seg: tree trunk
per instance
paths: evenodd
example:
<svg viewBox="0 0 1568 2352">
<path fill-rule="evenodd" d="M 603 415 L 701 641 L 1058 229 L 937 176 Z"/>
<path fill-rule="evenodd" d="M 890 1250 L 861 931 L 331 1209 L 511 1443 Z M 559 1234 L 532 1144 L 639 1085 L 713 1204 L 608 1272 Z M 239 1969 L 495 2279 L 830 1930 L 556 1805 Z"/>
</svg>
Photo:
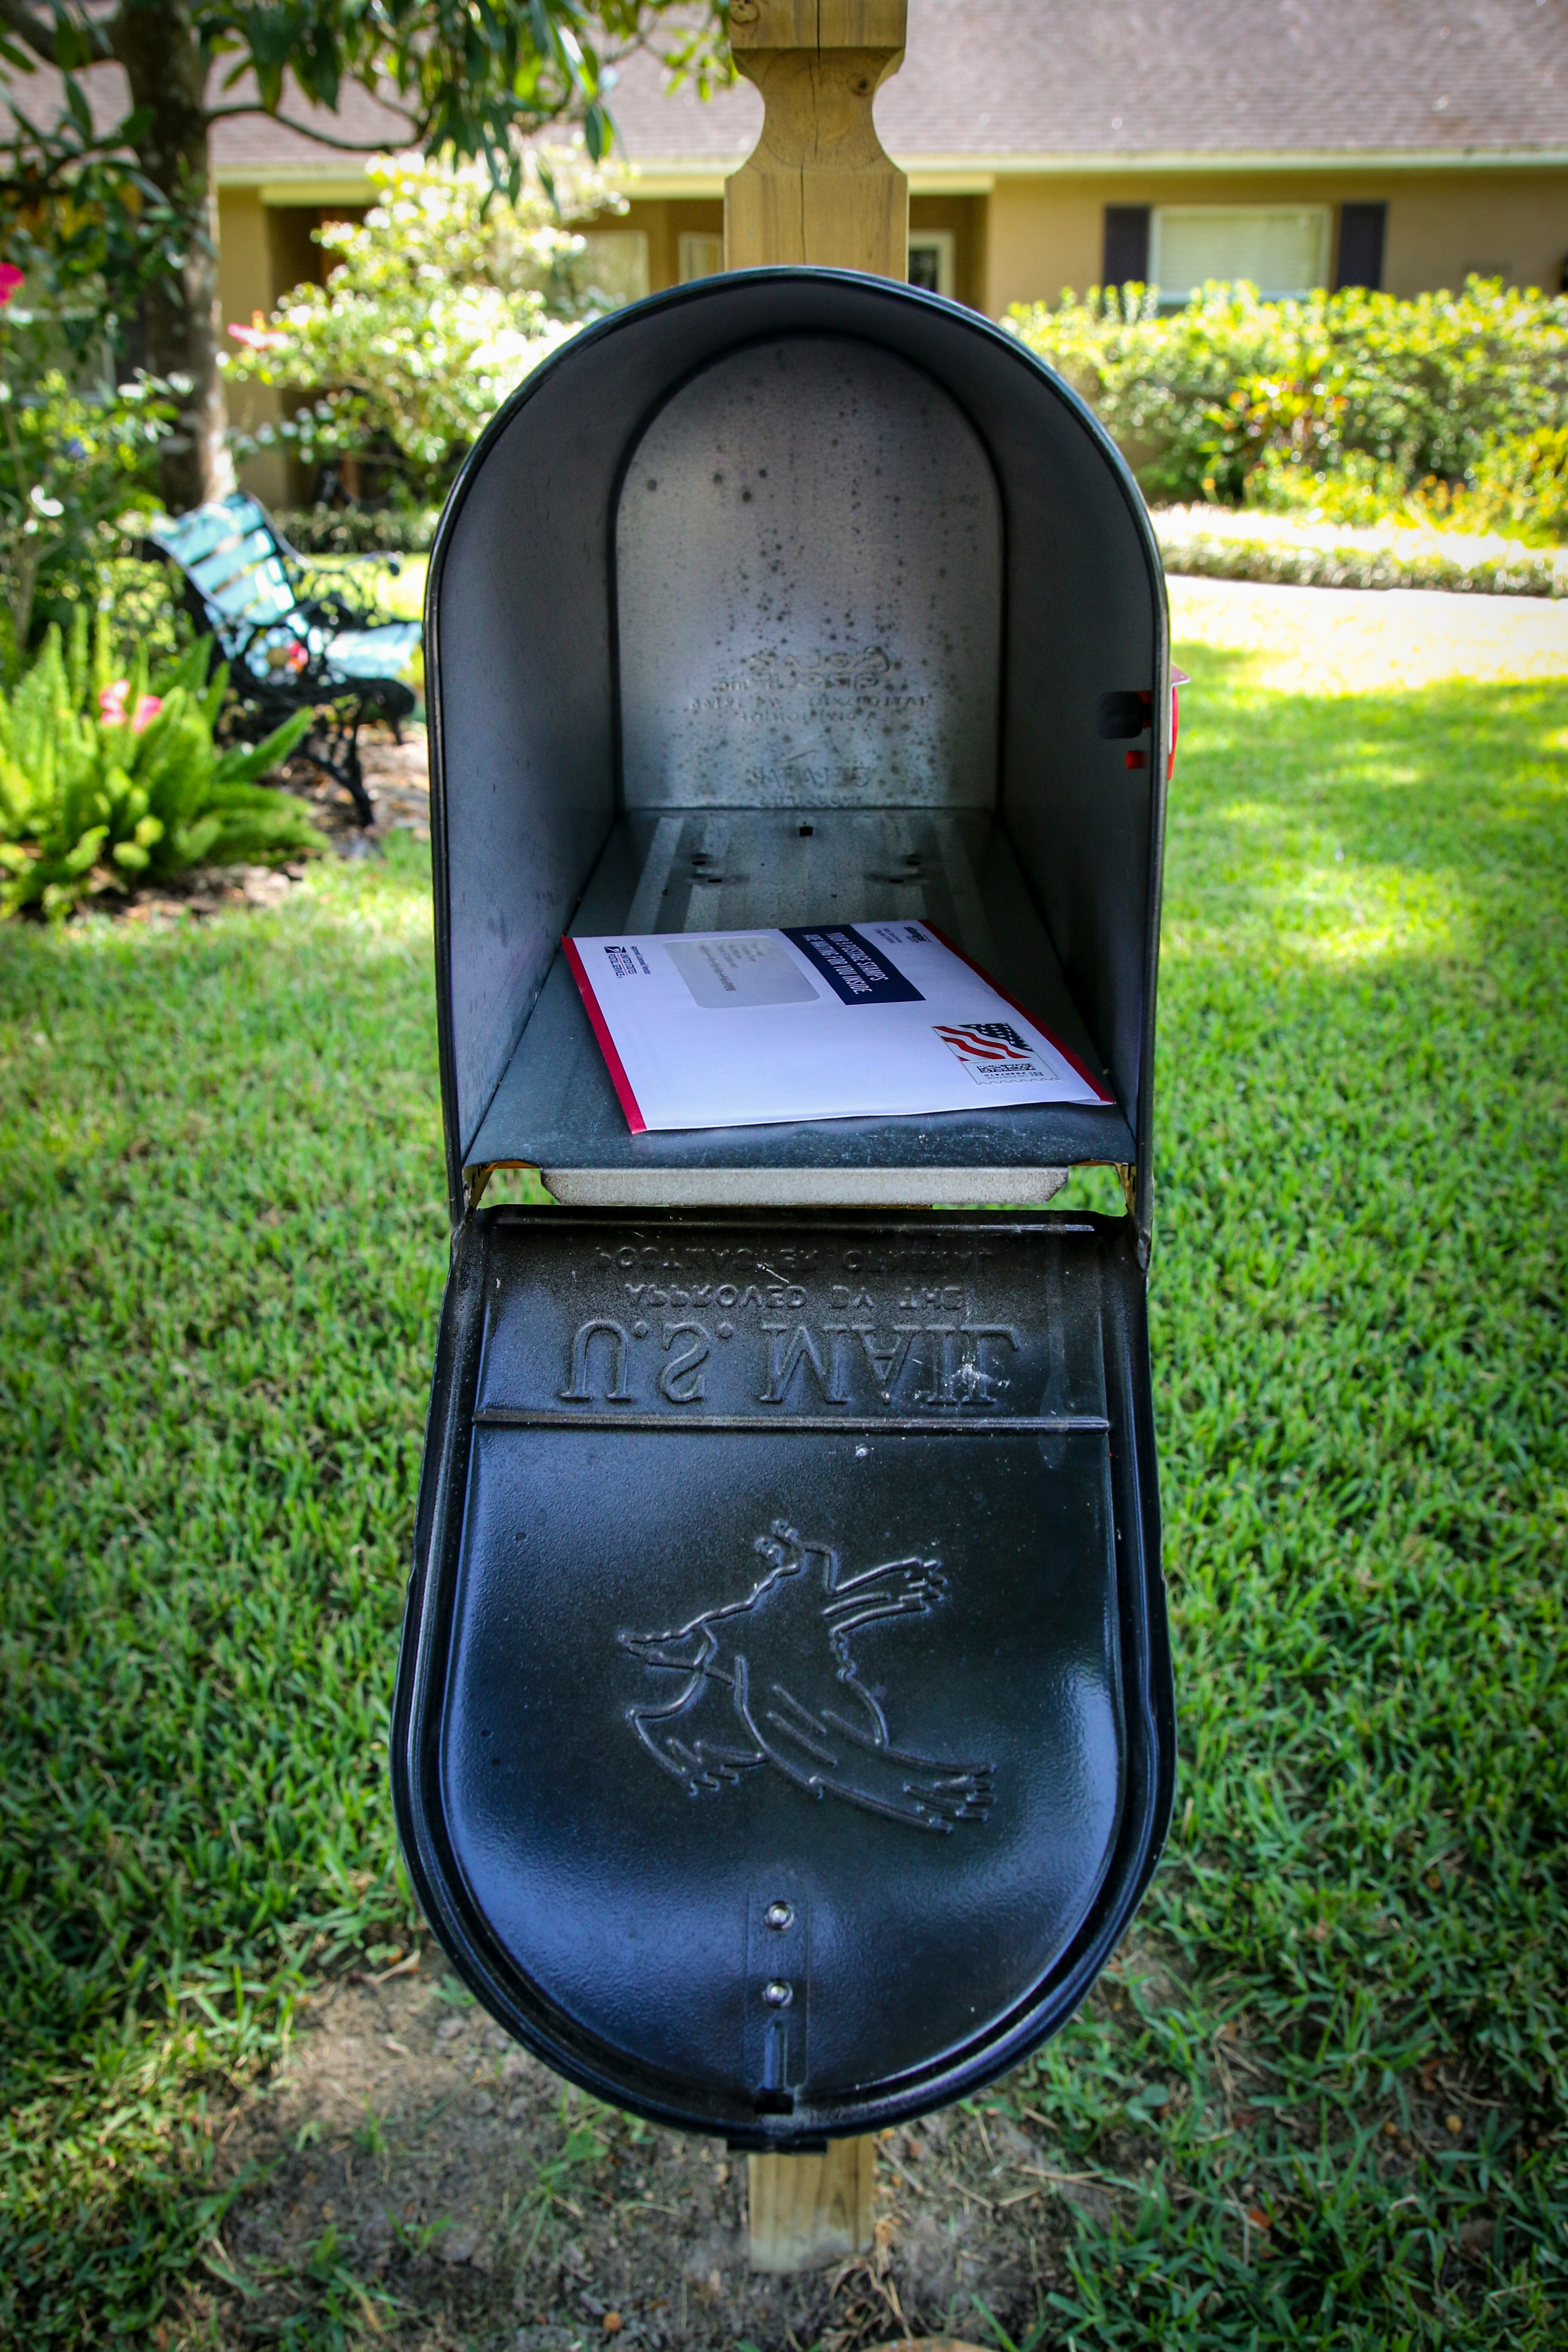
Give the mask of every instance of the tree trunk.
<svg viewBox="0 0 1568 2352">
<path fill-rule="evenodd" d="M 127 71 L 134 108 L 148 110 L 150 123 L 136 150 L 139 165 L 183 219 L 184 266 L 153 284 L 146 299 L 148 360 L 151 372 L 174 382 L 178 398 L 178 426 L 160 449 L 161 485 L 166 503 L 174 513 L 228 494 L 237 486 L 226 438 L 226 404 L 217 362 L 219 331 L 216 206 L 211 189 L 205 65 L 186 0 L 159 0 L 159 5 L 121 5 L 112 26 L 114 50 Z"/>
</svg>

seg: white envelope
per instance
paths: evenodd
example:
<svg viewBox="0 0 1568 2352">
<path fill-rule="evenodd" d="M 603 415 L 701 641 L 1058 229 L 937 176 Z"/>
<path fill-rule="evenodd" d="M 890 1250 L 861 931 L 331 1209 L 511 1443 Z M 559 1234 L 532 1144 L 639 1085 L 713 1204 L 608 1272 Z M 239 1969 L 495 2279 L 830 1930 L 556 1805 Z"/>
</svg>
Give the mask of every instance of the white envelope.
<svg viewBox="0 0 1568 2352">
<path fill-rule="evenodd" d="M 752 1125 L 854 1117 L 893 1117 L 1047 1103 L 1104 1104 L 1113 1099 L 1071 1054 L 925 922 L 900 919 L 763 930 L 566 938 L 563 948 L 633 1132 Z"/>
</svg>

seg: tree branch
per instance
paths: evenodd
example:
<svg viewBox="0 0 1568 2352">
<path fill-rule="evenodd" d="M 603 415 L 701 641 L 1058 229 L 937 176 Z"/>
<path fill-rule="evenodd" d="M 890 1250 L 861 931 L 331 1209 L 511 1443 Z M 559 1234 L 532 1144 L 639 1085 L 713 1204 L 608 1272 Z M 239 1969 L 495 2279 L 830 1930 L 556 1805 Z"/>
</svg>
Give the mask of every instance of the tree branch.
<svg viewBox="0 0 1568 2352">
<path fill-rule="evenodd" d="M 42 61 L 52 66 L 57 64 L 57 28 L 54 20 L 37 15 L 25 0 L 0 0 L 0 25 L 33 51 Z M 93 18 L 82 16 L 73 22 L 72 28 L 91 58 L 108 58 L 113 54 L 106 27 Z"/>
<path fill-rule="evenodd" d="M 337 151 L 355 154 L 375 154 L 387 152 L 388 142 L 385 139 L 368 142 L 338 139 L 268 110 L 258 101 L 247 104 L 237 104 L 207 110 L 206 120 L 210 122 L 237 117 L 263 115 L 303 137 Z M 396 112 L 413 137 L 420 136 L 420 127 L 416 118 L 407 115 L 400 110 L 389 108 L 389 111 Z M 0 0 L 0 6 L 5 5 L 5 0 Z M 386 105 L 383 97 L 378 102 Z"/>
<path fill-rule="evenodd" d="M 35 16 L 23 0 L 0 0 L 0 24 L 33 50 L 42 60 L 52 65 L 55 60 L 53 28 L 47 21 Z"/>
</svg>

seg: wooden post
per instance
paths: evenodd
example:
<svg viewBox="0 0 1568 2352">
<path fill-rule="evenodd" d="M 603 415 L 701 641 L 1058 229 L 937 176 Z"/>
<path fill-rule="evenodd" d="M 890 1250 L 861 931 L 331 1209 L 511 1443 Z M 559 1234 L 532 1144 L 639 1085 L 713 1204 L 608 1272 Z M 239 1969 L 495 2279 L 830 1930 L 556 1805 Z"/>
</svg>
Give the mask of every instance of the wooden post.
<svg viewBox="0 0 1568 2352">
<path fill-rule="evenodd" d="M 728 269 L 779 263 L 841 267 L 902 279 L 908 277 L 908 182 L 882 149 L 871 114 L 875 91 L 903 60 L 908 0 L 730 0 L 730 34 L 735 66 L 763 94 L 766 111 L 758 148 L 725 186 L 725 259 Z"/>
<path fill-rule="evenodd" d="M 819 2268 L 871 2246 L 875 2139 L 865 2137 L 831 2142 L 826 2154 L 804 2156 L 754 2155 L 748 2158 L 750 2263 L 754 2269 L 784 2273 Z"/>
<path fill-rule="evenodd" d="M 725 186 L 725 262 L 728 268 L 782 264 L 840 267 L 904 280 L 908 275 L 908 182 L 883 150 L 871 116 L 875 92 L 903 61 L 908 0 L 730 0 L 730 36 L 736 67 L 761 90 L 766 111 L 758 147 Z M 783 2273 L 816 2269 L 871 2247 L 876 2141 L 867 2137 L 833 2142 L 824 2156 L 763 2155 L 748 2158 L 750 2261 L 758 2270 Z"/>
</svg>

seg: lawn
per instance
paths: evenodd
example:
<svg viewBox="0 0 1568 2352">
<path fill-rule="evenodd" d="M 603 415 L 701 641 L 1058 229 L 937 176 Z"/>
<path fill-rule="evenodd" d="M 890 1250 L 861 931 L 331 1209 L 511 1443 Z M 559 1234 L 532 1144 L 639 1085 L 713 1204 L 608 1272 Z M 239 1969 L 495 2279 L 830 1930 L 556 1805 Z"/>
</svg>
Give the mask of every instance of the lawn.
<svg viewBox="0 0 1568 2352">
<path fill-rule="evenodd" d="M 960 2124 L 1102 2192 L 1068 2200 L 1024 2187 L 1005 2224 L 1026 2252 L 950 2313 L 968 2336 L 1051 2346 L 1559 2346 L 1568 2339 L 1568 1357 L 1562 1266 L 1568 1225 L 1568 685 L 1493 683 L 1366 695 L 1268 691 L 1246 656 L 1193 644 L 1167 872 L 1152 1331 L 1183 1747 L 1175 1833 L 1130 1945 L 1077 2022 Z M 4 1584 L 0 1591 L 0 2007 L 8 2123 L 0 2154 L 0 2337 L 31 2346 L 255 2340 L 221 2287 L 226 2117 L 279 2055 L 295 1997 L 332 1975 L 392 1962 L 414 1934 L 385 1794 L 387 1712 L 445 1246 L 425 852 L 395 837 L 386 858 L 322 869 L 284 906 L 163 931 L 102 924 L 0 933 Z M 323 2256 L 270 2333 L 291 2344 L 433 2343 L 395 2294 L 338 2293 Z"/>
</svg>

